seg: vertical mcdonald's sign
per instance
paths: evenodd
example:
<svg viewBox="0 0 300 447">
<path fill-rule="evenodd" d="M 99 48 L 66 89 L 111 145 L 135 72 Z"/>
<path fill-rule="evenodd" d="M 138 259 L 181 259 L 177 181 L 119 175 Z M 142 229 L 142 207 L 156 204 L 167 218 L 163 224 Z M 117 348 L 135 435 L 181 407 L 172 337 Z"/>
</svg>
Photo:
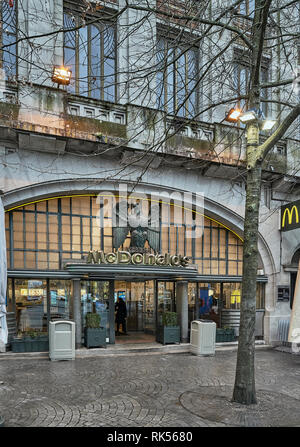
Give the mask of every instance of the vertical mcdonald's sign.
<svg viewBox="0 0 300 447">
<path fill-rule="evenodd" d="M 299 228 L 300 228 L 300 200 L 298 201 L 292 202 L 288 204 L 281 207 L 281 231 L 286 231 L 293 230 Z"/>
</svg>

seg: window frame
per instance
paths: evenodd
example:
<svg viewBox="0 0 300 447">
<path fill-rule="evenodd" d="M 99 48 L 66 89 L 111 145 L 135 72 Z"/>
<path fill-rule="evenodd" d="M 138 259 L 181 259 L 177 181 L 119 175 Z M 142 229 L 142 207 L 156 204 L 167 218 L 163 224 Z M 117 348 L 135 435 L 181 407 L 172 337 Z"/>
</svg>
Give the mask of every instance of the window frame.
<svg viewBox="0 0 300 447">
<path fill-rule="evenodd" d="M 0 68 L 4 70 L 5 76 L 6 81 L 11 82 L 16 81 L 18 74 L 18 66 L 17 62 L 18 58 L 18 46 L 16 42 L 17 41 L 18 25 L 18 4 L 17 0 L 14 1 L 13 7 L 13 14 L 10 14 L 10 18 L 14 19 L 14 23 L 10 22 L 6 25 L 10 28 L 16 28 L 12 31 L 4 30 L 5 23 L 3 22 L 4 10 L 4 5 L 7 5 L 7 8 L 11 8 L 8 3 L 8 0 L 1 0 L 0 5 L 1 5 L 0 12 L 0 18 L 2 25 L 2 29 L 0 35 L 0 42 L 1 46 L 0 55 Z M 14 58 L 14 62 L 12 62 L 13 69 L 12 75 L 9 75 L 5 68 L 4 54 L 6 53 L 9 54 L 10 58 Z M 3 49 L 2 47 L 4 44 L 4 33 L 10 36 L 15 37 L 15 44 L 10 46 L 8 49 Z M 11 47 L 15 49 L 13 53 L 10 51 Z"/>
<path fill-rule="evenodd" d="M 238 8 L 239 14 L 245 17 L 252 19 L 254 18 L 255 10 L 255 0 L 242 0 L 244 1 L 240 4 Z M 241 12 L 241 8 L 242 4 L 244 7 L 245 13 L 243 12 Z"/>
<path fill-rule="evenodd" d="M 66 48 L 75 52 L 74 63 L 74 67 L 72 75 L 74 82 L 72 86 L 72 90 L 68 89 L 70 94 L 72 94 L 95 100 L 105 101 L 113 103 L 117 102 L 118 93 L 117 84 L 117 30 L 116 23 L 108 21 L 101 21 L 99 23 L 89 23 L 84 27 L 70 31 L 75 33 L 74 46 L 72 47 L 66 44 L 68 32 L 67 30 L 64 34 L 63 46 L 64 54 L 64 64 L 68 67 L 68 63 L 66 60 Z M 92 70 L 93 72 L 92 61 L 92 27 L 97 28 L 99 33 L 100 53 L 100 63 L 99 70 L 100 72 L 98 80 L 99 85 L 97 88 L 93 87 Z M 81 93 L 80 82 L 80 44 L 80 30 L 86 30 L 87 42 L 86 50 L 87 62 L 87 88 L 85 92 Z M 114 71 L 112 76 L 114 77 L 113 88 L 113 99 L 107 98 L 105 78 L 112 75 L 107 75 L 105 72 L 105 60 L 114 60 Z M 113 29 L 114 48 L 112 52 L 113 57 L 105 56 L 105 41 L 104 34 L 107 27 Z M 63 14 L 64 18 L 64 28 L 65 26 L 65 17 L 68 16 L 74 20 L 74 28 L 80 27 L 80 18 L 79 13 L 68 8 L 64 8 Z M 92 22 L 94 21 L 95 17 L 87 16 L 87 19 L 91 19 Z M 94 89 L 96 95 L 92 93 Z M 98 20 L 101 20 L 100 15 Z"/>
<path fill-rule="evenodd" d="M 240 74 L 242 70 L 240 69 L 244 69 L 246 73 L 246 85 L 248 85 L 250 78 L 250 61 L 247 60 L 248 54 L 245 52 L 235 47 L 233 58 L 233 72 L 234 86 L 236 93 L 241 96 L 247 93 L 240 90 L 241 84 L 241 79 Z M 270 75 L 270 63 L 271 61 L 267 58 L 263 56 L 262 60 L 260 73 L 261 83 L 267 83 Z M 261 89 L 260 95 L 260 99 L 268 100 L 269 95 L 268 93 L 268 89 Z M 268 102 L 261 101 L 261 109 L 266 117 L 267 116 L 268 110 Z M 245 100 L 237 101 L 237 107 L 243 109 L 245 105 Z"/>
<path fill-rule="evenodd" d="M 191 46 L 183 41 L 177 46 L 175 41 L 173 46 L 172 43 L 175 39 L 165 37 L 161 34 L 159 34 L 157 40 L 157 48 L 163 41 L 163 50 L 164 56 L 161 61 L 157 60 L 157 64 L 163 63 L 162 69 L 156 72 L 162 74 L 162 81 L 160 86 L 158 79 L 156 89 L 158 97 L 163 97 L 163 103 L 159 104 L 157 100 L 157 105 L 158 109 L 163 110 L 169 115 L 176 116 L 176 118 L 189 119 L 195 120 L 199 112 L 199 102 L 200 98 L 199 87 L 199 62 L 200 56 L 199 51 L 199 47 L 195 45 Z M 178 61 L 184 55 L 185 72 L 184 73 L 184 95 L 185 101 L 181 104 L 179 101 L 180 93 L 180 89 L 178 81 L 179 76 L 178 65 Z M 195 77 L 193 78 L 189 76 L 189 53 L 192 51 L 195 57 Z M 172 92 L 170 95 L 168 91 L 168 71 L 171 66 L 172 68 L 171 72 L 172 84 Z M 192 94 L 195 94 L 195 103 L 193 111 L 189 111 L 189 101 Z M 191 92 L 187 86 L 192 78 L 195 84 L 191 88 Z M 171 61 L 168 63 L 169 52 L 171 50 Z M 184 110 L 182 115 L 179 110 Z M 169 95 L 171 96 L 171 104 L 170 99 Z"/>
</svg>

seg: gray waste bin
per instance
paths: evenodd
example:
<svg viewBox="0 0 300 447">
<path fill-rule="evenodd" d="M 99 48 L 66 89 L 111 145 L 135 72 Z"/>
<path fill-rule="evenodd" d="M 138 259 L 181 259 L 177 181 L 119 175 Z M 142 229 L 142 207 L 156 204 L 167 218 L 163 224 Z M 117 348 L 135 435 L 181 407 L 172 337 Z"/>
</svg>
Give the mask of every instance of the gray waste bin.
<svg viewBox="0 0 300 447">
<path fill-rule="evenodd" d="M 216 323 L 210 320 L 196 320 L 191 322 L 190 340 L 191 348 L 191 353 L 197 355 L 214 355 L 215 353 L 216 328 Z"/>
<path fill-rule="evenodd" d="M 75 323 L 71 321 L 65 320 L 58 320 L 54 321 L 50 321 L 49 326 L 49 356 L 50 360 L 73 360 L 75 357 Z"/>
</svg>

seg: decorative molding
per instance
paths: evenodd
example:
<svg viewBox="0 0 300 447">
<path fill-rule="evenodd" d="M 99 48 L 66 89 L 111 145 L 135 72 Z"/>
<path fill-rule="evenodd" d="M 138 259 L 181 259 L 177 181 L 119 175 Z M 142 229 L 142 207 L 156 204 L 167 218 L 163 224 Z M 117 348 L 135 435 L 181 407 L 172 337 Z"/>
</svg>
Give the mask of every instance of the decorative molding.
<svg viewBox="0 0 300 447">
<path fill-rule="evenodd" d="M 81 102 L 77 101 L 69 101 L 67 109 L 68 113 L 73 116 L 78 116 L 88 118 L 98 119 L 99 121 L 103 121 L 110 122 L 118 124 L 126 124 L 126 110 L 122 107 L 115 105 L 108 106 L 106 105 L 101 106 L 101 105 L 90 104 L 84 101 Z"/>
<path fill-rule="evenodd" d="M 199 123 L 185 123 L 182 119 L 177 119 L 179 120 L 169 117 L 168 116 L 166 124 L 168 129 L 172 132 L 177 133 L 177 135 L 185 136 L 194 139 L 207 141 L 211 142 L 214 138 L 214 130 L 209 128 L 209 127 Z M 180 130 L 176 132 L 176 128 Z"/>
</svg>

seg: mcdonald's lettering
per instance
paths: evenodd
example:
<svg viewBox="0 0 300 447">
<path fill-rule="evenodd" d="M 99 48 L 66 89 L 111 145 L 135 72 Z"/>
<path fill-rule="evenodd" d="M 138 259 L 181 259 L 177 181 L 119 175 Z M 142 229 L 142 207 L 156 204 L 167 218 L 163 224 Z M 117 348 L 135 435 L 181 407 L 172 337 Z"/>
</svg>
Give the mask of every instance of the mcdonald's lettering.
<svg viewBox="0 0 300 447">
<path fill-rule="evenodd" d="M 300 227 L 299 221 L 299 217 L 300 201 L 297 201 L 281 207 L 281 230 L 284 231 L 292 230 Z"/>
<path fill-rule="evenodd" d="M 286 214 L 288 215 L 288 222 L 289 226 L 292 222 L 293 218 L 293 214 L 295 211 L 296 223 L 299 223 L 299 216 L 297 207 L 294 205 L 290 211 L 288 208 L 285 209 L 282 220 L 282 226 L 283 228 L 285 224 Z"/>
</svg>

